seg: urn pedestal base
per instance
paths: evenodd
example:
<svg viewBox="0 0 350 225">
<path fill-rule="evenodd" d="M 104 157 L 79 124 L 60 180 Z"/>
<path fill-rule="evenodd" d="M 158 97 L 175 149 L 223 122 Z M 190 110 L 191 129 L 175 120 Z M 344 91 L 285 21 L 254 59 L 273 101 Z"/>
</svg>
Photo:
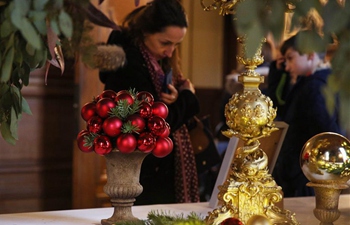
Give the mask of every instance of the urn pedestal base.
<svg viewBox="0 0 350 225">
<path fill-rule="evenodd" d="M 138 220 L 138 218 L 134 217 L 132 213 L 132 207 L 136 199 L 134 199 L 142 193 L 143 189 L 139 182 L 140 171 L 142 163 L 147 154 L 139 151 L 127 154 L 118 152 L 117 150 L 113 150 L 112 152 L 105 156 L 106 161 L 107 181 L 106 185 L 104 187 L 104 191 L 110 198 L 111 204 L 114 209 L 114 213 L 110 218 L 101 220 L 101 225 L 112 225 L 118 222 L 131 221 Z"/>
<path fill-rule="evenodd" d="M 325 184 L 320 184 L 309 182 L 306 186 L 313 187 L 315 191 L 316 205 L 315 209 L 313 211 L 315 217 L 320 221 L 320 225 L 333 225 L 336 220 L 340 217 L 341 213 L 338 209 L 339 198 L 341 193 L 342 189 L 346 189 L 349 187 L 344 184 L 333 184 L 329 185 Z"/>
</svg>

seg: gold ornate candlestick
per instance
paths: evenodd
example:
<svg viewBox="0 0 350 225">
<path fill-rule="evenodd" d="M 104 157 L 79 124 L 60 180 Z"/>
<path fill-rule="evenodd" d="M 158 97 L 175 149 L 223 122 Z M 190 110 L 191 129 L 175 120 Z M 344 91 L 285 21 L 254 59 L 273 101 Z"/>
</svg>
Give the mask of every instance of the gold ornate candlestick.
<svg viewBox="0 0 350 225">
<path fill-rule="evenodd" d="M 227 219 L 235 218 L 239 220 L 244 224 L 253 225 L 257 220 L 265 222 L 262 224 L 299 224 L 296 220 L 294 214 L 287 210 L 280 209 L 273 204 L 282 200 L 282 196 L 281 187 L 277 186 L 273 178 L 268 172 L 268 159 L 266 154 L 259 146 L 259 139 L 270 135 L 274 131 L 278 129 L 274 127 L 273 121 L 276 115 L 276 111 L 273 107 L 273 103 L 269 98 L 262 94 L 258 87 L 260 83 L 264 82 L 264 77 L 255 72 L 255 68 L 264 61 L 261 55 L 261 44 L 255 55 L 251 58 L 245 57 L 245 47 L 243 38 L 239 38 L 239 41 L 242 45 L 242 56 L 237 57 L 238 61 L 245 65 L 246 71 L 240 75 L 238 79 L 243 85 L 243 93 L 237 93 L 233 95 L 225 107 L 226 124 L 230 128 L 222 133 L 228 137 L 237 136 L 245 142 L 244 146 L 236 150 L 235 157 L 231 166 L 231 170 L 229 177 L 223 185 L 219 187 L 218 199 L 223 203 L 206 217 L 207 224 L 219 225 Z M 227 151 L 232 151 L 232 149 L 227 149 Z"/>
</svg>

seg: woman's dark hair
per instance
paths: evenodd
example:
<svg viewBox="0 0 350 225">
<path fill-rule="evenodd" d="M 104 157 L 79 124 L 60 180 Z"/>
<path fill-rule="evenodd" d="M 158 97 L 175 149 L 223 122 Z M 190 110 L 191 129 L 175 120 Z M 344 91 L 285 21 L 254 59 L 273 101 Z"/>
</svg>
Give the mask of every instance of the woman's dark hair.
<svg viewBox="0 0 350 225">
<path fill-rule="evenodd" d="M 155 33 L 162 32 L 166 27 L 171 26 L 177 26 L 183 28 L 188 26 L 185 12 L 183 7 L 178 0 L 155 0 L 143 6 L 137 8 L 127 15 L 122 25 L 123 29 L 127 30 L 129 37 L 137 43 L 141 42 L 145 33 L 153 34 Z"/>
</svg>

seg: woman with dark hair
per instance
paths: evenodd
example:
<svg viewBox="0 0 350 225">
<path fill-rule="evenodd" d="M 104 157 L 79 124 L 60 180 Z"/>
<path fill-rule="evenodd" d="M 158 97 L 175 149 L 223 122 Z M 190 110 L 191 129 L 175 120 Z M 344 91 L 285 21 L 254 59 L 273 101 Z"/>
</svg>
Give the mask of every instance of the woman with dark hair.
<svg viewBox="0 0 350 225">
<path fill-rule="evenodd" d="M 199 105 L 193 85 L 188 79 L 184 79 L 180 69 L 177 48 L 185 36 L 187 29 L 187 19 L 182 5 L 176 0 L 155 0 L 145 5 L 137 8 L 127 15 L 121 27 L 121 31 L 112 31 L 107 44 L 119 46 L 125 54 L 125 61 L 120 67 L 113 71 L 100 71 L 100 79 L 105 85 L 105 90 L 110 89 L 116 91 L 134 89 L 138 92 L 147 91 L 153 95 L 156 101 L 162 101 L 167 104 L 169 111 L 167 120 L 171 128 L 171 137 L 174 143 L 174 148 L 171 154 L 163 158 L 156 158 L 150 153 L 145 159 L 142 165 L 140 177 L 140 182 L 143 187 L 143 193 L 136 198 L 135 205 L 183 202 L 199 202 L 198 180 L 194 155 L 185 123 L 199 112 Z"/>
</svg>

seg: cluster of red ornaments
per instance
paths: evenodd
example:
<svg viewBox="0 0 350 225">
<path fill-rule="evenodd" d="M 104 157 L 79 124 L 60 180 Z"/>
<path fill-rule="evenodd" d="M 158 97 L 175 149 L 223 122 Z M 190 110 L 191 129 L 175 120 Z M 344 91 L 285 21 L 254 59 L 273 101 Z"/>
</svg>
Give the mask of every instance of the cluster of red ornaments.
<svg viewBox="0 0 350 225">
<path fill-rule="evenodd" d="M 86 129 L 80 131 L 77 137 L 77 143 L 80 150 L 84 152 L 95 152 L 100 155 L 105 155 L 111 152 L 114 148 L 123 153 L 130 153 L 138 150 L 146 153 L 150 153 L 159 158 L 164 157 L 172 151 L 173 147 L 173 141 L 169 138 L 170 130 L 170 126 L 165 120 L 168 115 L 168 108 L 163 102 L 154 102 L 154 97 L 150 93 L 145 91 L 137 92 L 130 90 L 124 90 L 117 92 L 110 90 L 105 90 L 92 101 L 85 104 L 81 110 L 81 117 L 85 120 L 87 125 Z"/>
</svg>

